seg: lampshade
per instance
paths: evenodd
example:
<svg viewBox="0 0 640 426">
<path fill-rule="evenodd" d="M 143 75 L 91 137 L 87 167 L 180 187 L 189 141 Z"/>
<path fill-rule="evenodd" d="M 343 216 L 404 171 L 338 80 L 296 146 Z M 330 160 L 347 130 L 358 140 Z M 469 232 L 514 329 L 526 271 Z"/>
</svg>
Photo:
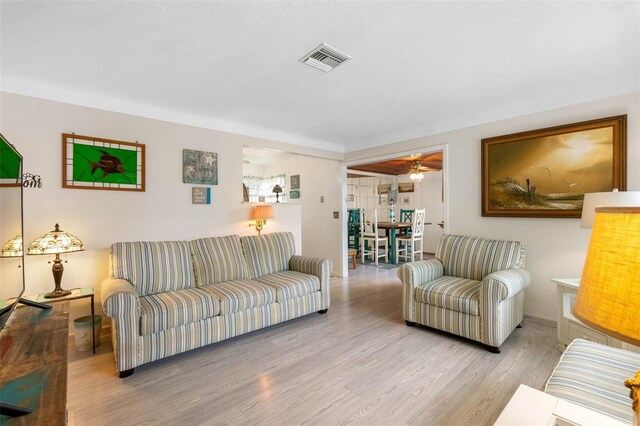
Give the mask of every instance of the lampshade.
<svg viewBox="0 0 640 426">
<path fill-rule="evenodd" d="M 615 189 L 611 192 L 585 193 L 584 198 L 581 223 L 581 228 L 592 228 L 595 216 L 595 207 L 617 207 L 640 206 L 640 191 L 619 191 Z"/>
<path fill-rule="evenodd" d="M 22 256 L 23 252 L 23 244 L 22 235 L 18 234 L 5 243 L 2 249 L 0 257 L 18 257 Z"/>
<path fill-rule="evenodd" d="M 79 251 L 83 251 L 84 249 L 82 241 L 77 237 L 67 232 L 60 230 L 58 224 L 56 224 L 55 229 L 40 236 L 31 242 L 27 250 L 27 255 L 34 255 L 57 254 Z"/>
<path fill-rule="evenodd" d="M 255 219 L 270 219 L 275 218 L 275 215 L 272 206 L 268 205 L 257 205 L 253 211 L 252 218 Z"/>
<path fill-rule="evenodd" d="M 573 313 L 580 320 L 591 327 L 623 341 L 640 346 L 640 310 L 638 306 L 640 298 L 640 207 L 599 207 L 594 210 L 596 216 L 577 298 Z"/>
</svg>

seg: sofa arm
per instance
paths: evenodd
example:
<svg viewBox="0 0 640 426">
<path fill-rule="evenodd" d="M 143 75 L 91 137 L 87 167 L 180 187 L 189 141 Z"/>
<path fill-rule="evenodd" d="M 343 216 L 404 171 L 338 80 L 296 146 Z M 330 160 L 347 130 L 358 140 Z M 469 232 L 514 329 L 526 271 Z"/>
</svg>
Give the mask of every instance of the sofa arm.
<svg viewBox="0 0 640 426">
<path fill-rule="evenodd" d="M 132 369 L 140 365 L 140 357 L 138 339 L 140 334 L 139 330 L 140 310 L 139 296 L 130 282 L 126 280 L 109 278 L 103 281 L 101 288 L 102 303 L 105 314 L 113 319 L 112 330 L 112 338 L 117 371 L 121 372 Z"/>
<path fill-rule="evenodd" d="M 313 275 L 319 278 L 320 284 L 320 289 L 322 296 L 322 305 L 321 309 L 328 309 L 330 304 L 330 277 L 333 266 L 331 260 L 324 258 L 295 255 L 290 258 L 289 267 L 290 270 Z"/>
<path fill-rule="evenodd" d="M 403 308 L 404 318 L 406 321 L 415 322 L 415 288 L 420 285 L 438 278 L 442 277 L 444 273 L 444 269 L 442 264 L 437 258 L 424 261 L 418 261 L 404 264 L 398 268 L 397 275 L 401 281 L 403 286 Z"/>
<path fill-rule="evenodd" d="M 492 289 L 487 293 L 497 295 L 500 301 L 510 298 L 521 292 L 523 290 L 530 284 L 531 276 L 527 270 L 523 269 L 508 269 L 491 273 L 483 279 L 483 287 L 487 287 Z"/>
</svg>

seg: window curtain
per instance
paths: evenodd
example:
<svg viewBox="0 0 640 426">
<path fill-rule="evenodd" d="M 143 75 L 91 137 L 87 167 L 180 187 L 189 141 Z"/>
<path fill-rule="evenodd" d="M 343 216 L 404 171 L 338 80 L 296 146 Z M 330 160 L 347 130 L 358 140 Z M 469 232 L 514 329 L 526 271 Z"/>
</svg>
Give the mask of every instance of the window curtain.
<svg viewBox="0 0 640 426">
<path fill-rule="evenodd" d="M 243 177 L 243 183 L 248 188 L 249 202 L 265 202 L 269 203 L 276 202 L 276 194 L 272 192 L 275 185 L 279 185 L 282 189 L 283 192 L 279 194 L 279 198 L 280 202 L 286 202 L 286 176 L 284 174 L 270 177 L 246 176 Z"/>
</svg>

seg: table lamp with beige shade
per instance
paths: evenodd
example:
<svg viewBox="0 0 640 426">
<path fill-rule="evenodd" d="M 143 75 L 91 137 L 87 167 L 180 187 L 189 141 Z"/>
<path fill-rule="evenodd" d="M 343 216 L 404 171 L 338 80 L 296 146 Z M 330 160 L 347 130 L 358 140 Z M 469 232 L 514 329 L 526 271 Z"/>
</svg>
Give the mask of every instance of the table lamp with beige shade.
<svg viewBox="0 0 640 426">
<path fill-rule="evenodd" d="M 594 224 L 577 298 L 573 313 L 580 321 L 593 328 L 630 344 L 640 345 L 640 202 L 638 207 L 596 207 Z M 630 390 L 634 415 L 634 425 L 639 426 L 640 400 L 640 369 L 635 376 L 624 382 Z"/>
</svg>

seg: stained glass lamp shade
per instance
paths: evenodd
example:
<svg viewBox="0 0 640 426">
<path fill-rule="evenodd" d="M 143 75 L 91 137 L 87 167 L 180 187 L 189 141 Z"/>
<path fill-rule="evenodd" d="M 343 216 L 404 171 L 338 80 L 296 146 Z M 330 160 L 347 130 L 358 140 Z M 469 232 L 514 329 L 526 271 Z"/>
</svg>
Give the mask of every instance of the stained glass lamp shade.
<svg viewBox="0 0 640 426">
<path fill-rule="evenodd" d="M 14 237 L 5 243 L 2 249 L 0 257 L 21 257 L 23 253 L 23 246 L 22 235 L 19 234 Z"/>
<path fill-rule="evenodd" d="M 77 237 L 67 232 L 60 230 L 57 223 L 55 229 L 36 238 L 29 246 L 27 250 L 27 255 L 55 255 L 52 269 L 55 285 L 54 291 L 46 294 L 45 298 L 54 298 L 66 296 L 72 292 L 61 289 L 61 280 L 64 268 L 59 254 L 80 251 L 84 250 L 82 241 Z"/>
</svg>

